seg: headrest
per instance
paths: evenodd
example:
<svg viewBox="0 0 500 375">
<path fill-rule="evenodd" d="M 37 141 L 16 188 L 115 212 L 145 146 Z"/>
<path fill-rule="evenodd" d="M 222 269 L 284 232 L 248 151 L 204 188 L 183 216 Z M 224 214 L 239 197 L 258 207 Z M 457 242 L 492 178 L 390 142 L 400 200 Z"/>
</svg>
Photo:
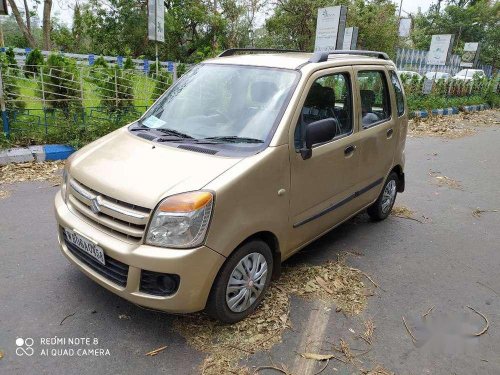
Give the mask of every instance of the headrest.
<svg viewBox="0 0 500 375">
<path fill-rule="evenodd" d="M 328 106 L 333 106 L 335 99 L 334 90 L 329 87 L 323 87 L 318 83 L 314 83 L 311 87 L 305 102 L 304 106 L 309 107 L 313 107 L 324 108 Z"/>
<path fill-rule="evenodd" d="M 250 90 L 251 97 L 252 101 L 259 103 L 264 103 L 268 101 L 275 95 L 278 90 L 278 88 L 276 84 L 272 82 L 266 81 L 260 81 L 252 83 Z"/>
<path fill-rule="evenodd" d="M 375 100 L 375 92 L 371 90 L 360 90 L 361 100 L 362 106 L 369 107 L 370 107 L 374 104 Z"/>
</svg>

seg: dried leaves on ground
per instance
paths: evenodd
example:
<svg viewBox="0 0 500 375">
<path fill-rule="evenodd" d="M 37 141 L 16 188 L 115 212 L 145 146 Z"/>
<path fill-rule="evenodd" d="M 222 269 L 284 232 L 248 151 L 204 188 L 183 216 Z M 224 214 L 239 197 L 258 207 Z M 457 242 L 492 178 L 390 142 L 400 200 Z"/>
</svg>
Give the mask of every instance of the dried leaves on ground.
<svg viewBox="0 0 500 375">
<path fill-rule="evenodd" d="M 406 206 L 398 205 L 399 206 L 394 206 L 391 211 L 391 215 L 395 217 L 407 219 L 411 220 L 416 221 L 423 224 L 431 222 L 431 219 L 422 215 L 422 220 L 418 219 L 414 217 L 414 212 Z"/>
<path fill-rule="evenodd" d="M 412 210 L 405 206 L 394 206 L 392 209 L 391 214 L 394 216 L 406 218 L 412 218 L 414 213 Z"/>
<path fill-rule="evenodd" d="M 456 180 L 447 176 L 441 175 L 441 173 L 437 171 L 430 171 L 429 174 L 439 186 L 446 186 L 450 188 L 458 190 L 462 190 L 462 187 L 459 181 Z"/>
<path fill-rule="evenodd" d="M 16 164 L 14 163 L 3 166 L 0 166 L 0 184 L 9 184 L 28 181 L 48 181 L 55 184 L 59 184 L 61 181 L 61 170 L 64 166 L 65 161 L 48 161 L 46 162 L 34 162 L 20 163 Z"/>
<path fill-rule="evenodd" d="M 483 213 L 495 213 L 499 211 L 495 209 L 481 209 L 477 208 L 472 211 L 472 216 L 474 216 L 476 218 L 480 218 Z M 1 196 L 1 190 L 0 192 L 0 198 Z"/>
<path fill-rule="evenodd" d="M 363 374 L 368 375 L 395 375 L 395 373 L 386 369 L 383 367 L 379 365 L 378 365 L 373 368 L 373 369 L 365 371 L 362 371 Z"/>
<path fill-rule="evenodd" d="M 462 112 L 456 115 L 442 116 L 432 116 L 425 118 L 416 118 L 409 121 L 409 136 L 428 136 L 441 137 L 453 139 L 472 135 L 476 132 L 475 128 L 484 127 L 496 126 L 500 125 L 500 111 L 496 110 L 483 111 L 470 113 Z"/>
<path fill-rule="evenodd" d="M 208 374 L 235 373 L 242 374 L 249 371 L 238 367 L 238 360 L 255 352 L 268 349 L 281 340 L 281 336 L 285 328 L 289 326 L 289 298 L 285 291 L 275 285 L 271 285 L 262 303 L 254 314 L 242 321 L 231 325 L 220 323 L 210 319 L 202 314 L 197 314 L 179 317 L 175 322 L 174 327 L 176 331 L 186 338 L 187 342 L 196 349 L 209 354 L 202 365 L 202 374 Z"/>
<path fill-rule="evenodd" d="M 343 260 L 336 262 L 331 261 L 323 265 L 319 266 L 303 265 L 296 267 L 285 269 L 280 280 L 276 283 L 288 292 L 308 298 L 318 299 L 327 302 L 332 302 L 348 314 L 358 314 L 364 309 L 366 301 L 365 286 L 362 280 L 363 273 L 356 269 L 346 266 Z"/>
<path fill-rule="evenodd" d="M 459 124 L 458 119 L 452 117 L 455 116 L 432 116 L 427 118 L 416 118 L 409 121 L 408 132 L 409 136 L 430 136 L 450 138 L 457 138 L 469 136 L 475 133 L 475 129 Z"/>
<path fill-rule="evenodd" d="M 250 373 L 249 369 L 238 367 L 238 361 L 258 351 L 266 350 L 281 341 L 282 333 L 291 324 L 289 320 L 290 293 L 309 298 L 315 298 L 334 303 L 348 314 L 359 314 L 366 305 L 366 294 L 364 285 L 362 281 L 362 272 L 347 266 L 342 259 L 337 262 L 330 262 L 320 266 L 301 265 L 301 266 L 285 268 L 280 279 L 271 285 L 262 303 L 254 314 L 242 321 L 231 325 L 223 324 L 212 320 L 202 314 L 194 314 L 190 316 L 181 316 L 174 322 L 174 329 L 184 337 L 191 346 L 208 354 L 201 368 L 202 374 L 215 374 L 230 373 L 241 374 Z"/>
<path fill-rule="evenodd" d="M 10 191 L 5 190 L 1 190 L 0 188 L 0 199 L 4 199 L 9 197 L 10 195 Z"/>
</svg>

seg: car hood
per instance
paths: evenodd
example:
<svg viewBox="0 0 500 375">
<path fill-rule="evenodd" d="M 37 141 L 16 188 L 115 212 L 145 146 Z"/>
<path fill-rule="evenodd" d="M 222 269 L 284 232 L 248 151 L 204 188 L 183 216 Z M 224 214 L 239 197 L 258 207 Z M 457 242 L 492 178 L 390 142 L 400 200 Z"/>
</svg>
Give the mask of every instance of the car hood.
<svg viewBox="0 0 500 375">
<path fill-rule="evenodd" d="M 165 196 L 182 192 L 198 190 L 239 162 L 242 158 L 234 158 L 215 156 L 177 148 L 163 144 L 154 143 L 140 138 L 130 133 L 126 128 L 122 128 L 83 148 L 72 156 L 69 161 L 69 173 L 71 177 L 90 188 L 100 193 L 124 202 L 152 209 Z"/>
</svg>

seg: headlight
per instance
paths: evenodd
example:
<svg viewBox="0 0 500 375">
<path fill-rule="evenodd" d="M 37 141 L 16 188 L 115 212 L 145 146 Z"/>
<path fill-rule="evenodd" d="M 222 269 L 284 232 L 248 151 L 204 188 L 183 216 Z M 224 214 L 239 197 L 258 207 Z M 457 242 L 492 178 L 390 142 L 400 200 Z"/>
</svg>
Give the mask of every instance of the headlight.
<svg viewBox="0 0 500 375">
<path fill-rule="evenodd" d="M 69 175 L 67 171 L 66 167 L 64 167 L 62 176 L 61 193 L 62 196 L 65 203 L 67 200 L 67 187 L 69 179 Z"/>
<path fill-rule="evenodd" d="M 146 238 L 146 243 L 152 245 L 165 247 L 182 248 L 189 248 L 199 246 L 204 240 L 208 227 L 213 206 L 214 197 L 212 193 L 204 191 L 190 192 L 172 196 L 163 200 L 157 208 L 150 221 L 148 232 Z"/>
</svg>

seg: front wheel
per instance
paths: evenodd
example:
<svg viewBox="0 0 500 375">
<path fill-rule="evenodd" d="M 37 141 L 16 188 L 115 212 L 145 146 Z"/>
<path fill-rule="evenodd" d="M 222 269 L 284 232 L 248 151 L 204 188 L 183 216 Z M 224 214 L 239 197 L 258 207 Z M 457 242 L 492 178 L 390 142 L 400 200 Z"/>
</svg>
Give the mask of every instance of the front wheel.
<svg viewBox="0 0 500 375">
<path fill-rule="evenodd" d="M 226 323 L 234 323 L 243 319 L 252 313 L 260 303 L 270 283 L 273 267 L 273 259 L 271 250 L 267 244 L 260 240 L 252 240 L 239 247 L 227 260 L 220 270 L 212 288 L 207 304 L 206 311 L 212 317 Z"/>
<path fill-rule="evenodd" d="M 379 221 L 386 219 L 389 215 L 395 202 L 397 193 L 397 187 L 399 176 L 393 171 L 388 177 L 380 194 L 378 198 L 367 210 L 368 215 L 374 220 Z"/>
</svg>

